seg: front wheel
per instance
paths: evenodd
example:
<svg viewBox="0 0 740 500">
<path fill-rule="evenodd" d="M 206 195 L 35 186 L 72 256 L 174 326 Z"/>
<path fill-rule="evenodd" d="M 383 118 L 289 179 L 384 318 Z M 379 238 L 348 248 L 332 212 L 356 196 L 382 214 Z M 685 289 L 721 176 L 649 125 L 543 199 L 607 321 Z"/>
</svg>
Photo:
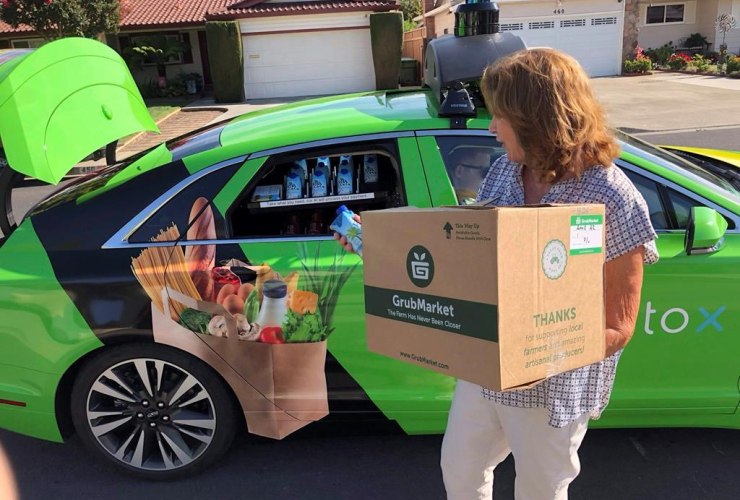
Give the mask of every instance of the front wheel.
<svg viewBox="0 0 740 500">
<path fill-rule="evenodd" d="M 74 384 L 71 401 L 72 417 L 77 431 L 87 446 L 114 464 L 137 476 L 153 479 L 171 479 L 200 471 L 225 453 L 233 439 L 239 418 L 238 409 L 224 383 L 201 361 L 167 347 L 154 344 L 136 344 L 111 348 L 83 366 Z"/>
</svg>

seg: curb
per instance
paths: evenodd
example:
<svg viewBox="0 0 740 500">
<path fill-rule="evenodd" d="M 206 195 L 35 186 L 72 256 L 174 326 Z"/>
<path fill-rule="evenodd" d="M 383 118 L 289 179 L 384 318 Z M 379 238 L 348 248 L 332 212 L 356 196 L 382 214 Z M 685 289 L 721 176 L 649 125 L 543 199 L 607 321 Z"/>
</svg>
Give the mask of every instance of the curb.
<svg viewBox="0 0 740 500">
<path fill-rule="evenodd" d="M 148 131 L 144 131 L 138 133 L 133 136 L 127 141 L 121 144 L 116 146 L 116 151 L 120 150 L 132 143 Z M 161 118 L 154 123 L 158 126 L 162 123 L 182 110 L 182 108 L 179 108 Z"/>
<path fill-rule="evenodd" d="M 184 107 L 179 110 L 185 112 L 211 111 L 217 111 L 225 113 L 229 111 L 229 109 L 224 107 L 212 106 L 201 106 L 197 107 Z"/>
</svg>

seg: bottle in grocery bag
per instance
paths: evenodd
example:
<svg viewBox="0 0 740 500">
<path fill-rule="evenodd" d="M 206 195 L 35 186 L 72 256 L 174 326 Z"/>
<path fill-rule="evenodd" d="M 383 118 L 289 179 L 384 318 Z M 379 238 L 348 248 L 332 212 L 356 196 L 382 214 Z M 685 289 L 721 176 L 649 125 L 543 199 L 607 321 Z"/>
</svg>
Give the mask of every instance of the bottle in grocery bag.
<svg viewBox="0 0 740 500">
<path fill-rule="evenodd" d="M 377 183 L 379 178 L 378 169 L 377 154 L 364 154 L 363 171 L 363 176 L 364 182 L 370 184 Z"/>
<path fill-rule="evenodd" d="M 262 328 L 271 327 L 282 327 L 284 321 L 287 314 L 287 303 L 286 299 L 287 293 L 287 284 L 279 280 L 266 280 L 263 286 L 263 300 L 255 323 L 259 324 Z"/>
<path fill-rule="evenodd" d="M 354 164 L 352 156 L 347 155 L 345 156 L 341 156 L 336 180 L 337 188 L 337 195 L 347 195 L 352 194 L 353 188 L 353 178 Z"/>
<path fill-rule="evenodd" d="M 312 177 L 312 197 L 323 197 L 328 196 L 328 188 L 330 180 L 330 161 L 328 157 L 322 157 L 317 160 L 317 164 L 314 169 Z"/>
<path fill-rule="evenodd" d="M 330 228 L 347 239 L 352 245 L 354 250 L 358 255 L 362 256 L 362 233 L 361 224 L 354 219 L 355 214 L 345 206 L 343 205 L 337 209 L 337 217 L 330 226 Z"/>
</svg>

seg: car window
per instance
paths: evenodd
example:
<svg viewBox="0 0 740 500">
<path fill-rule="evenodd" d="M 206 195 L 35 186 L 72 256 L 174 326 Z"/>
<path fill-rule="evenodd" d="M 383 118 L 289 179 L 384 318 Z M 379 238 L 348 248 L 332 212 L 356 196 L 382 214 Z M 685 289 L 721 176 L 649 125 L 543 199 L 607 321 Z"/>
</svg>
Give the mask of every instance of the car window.
<svg viewBox="0 0 740 500">
<path fill-rule="evenodd" d="M 654 229 L 659 230 L 665 230 L 670 229 L 669 218 L 665 207 L 661 199 L 659 188 L 657 183 L 629 170 L 623 169 L 625 173 L 641 194 L 647 203 L 650 219 Z"/>
<path fill-rule="evenodd" d="M 697 206 L 702 206 L 702 204 L 675 191 L 668 189 L 668 197 L 670 201 L 677 225 L 679 229 L 686 229 L 691 212 L 691 208 Z"/>
<path fill-rule="evenodd" d="M 479 189 L 493 162 L 505 153 L 500 143 L 492 136 L 441 136 L 436 138 L 447 174 L 454 189 L 459 204 L 468 204 L 475 201 Z"/>
<path fill-rule="evenodd" d="M 201 234 L 184 234 L 191 220 L 200 213 L 204 204 L 209 203 L 234 173 L 239 166 L 235 164 L 217 170 L 195 181 L 166 202 L 162 207 L 144 221 L 138 229 L 127 239 L 131 243 L 147 243 L 158 237 L 162 241 L 160 233 L 167 232 L 170 236 L 181 235 L 183 240 L 196 240 L 213 239 L 213 235 L 205 236 Z M 225 223 L 222 215 L 212 207 L 215 225 L 215 239 L 225 238 Z M 170 237 L 167 239 L 177 239 L 177 237 Z M 173 227 L 177 230 L 172 231 Z"/>
<path fill-rule="evenodd" d="M 617 136 L 620 141 L 623 151 L 649 160 L 664 168 L 688 178 L 706 187 L 740 202 L 740 193 L 730 182 L 711 172 L 706 170 L 695 164 L 665 150 L 656 147 L 641 140 L 618 131 Z"/>
<path fill-rule="evenodd" d="M 403 182 L 398 152 L 395 141 L 370 142 L 300 150 L 270 157 L 240 195 L 228 215 L 231 236 L 235 238 L 326 237 L 334 232 L 328 227 L 336 217 L 336 210 L 343 204 L 356 213 L 405 205 Z"/>
</svg>

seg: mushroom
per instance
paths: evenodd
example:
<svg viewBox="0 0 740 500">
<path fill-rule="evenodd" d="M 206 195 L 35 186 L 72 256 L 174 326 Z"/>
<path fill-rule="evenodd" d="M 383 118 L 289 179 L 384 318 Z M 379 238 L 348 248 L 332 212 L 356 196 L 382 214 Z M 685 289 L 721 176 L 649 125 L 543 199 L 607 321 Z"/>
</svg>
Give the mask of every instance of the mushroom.
<svg viewBox="0 0 740 500">
<path fill-rule="evenodd" d="M 214 336 L 227 338 L 228 334 L 226 322 L 224 316 L 220 315 L 215 315 L 210 321 L 208 325 L 208 332 Z"/>
<path fill-rule="evenodd" d="M 249 325 L 247 329 L 243 331 L 239 330 L 239 340 L 254 341 L 258 341 L 261 331 L 262 327 L 256 323 L 252 323 L 254 324 Z M 246 317 L 245 320 L 246 323 Z"/>
</svg>

